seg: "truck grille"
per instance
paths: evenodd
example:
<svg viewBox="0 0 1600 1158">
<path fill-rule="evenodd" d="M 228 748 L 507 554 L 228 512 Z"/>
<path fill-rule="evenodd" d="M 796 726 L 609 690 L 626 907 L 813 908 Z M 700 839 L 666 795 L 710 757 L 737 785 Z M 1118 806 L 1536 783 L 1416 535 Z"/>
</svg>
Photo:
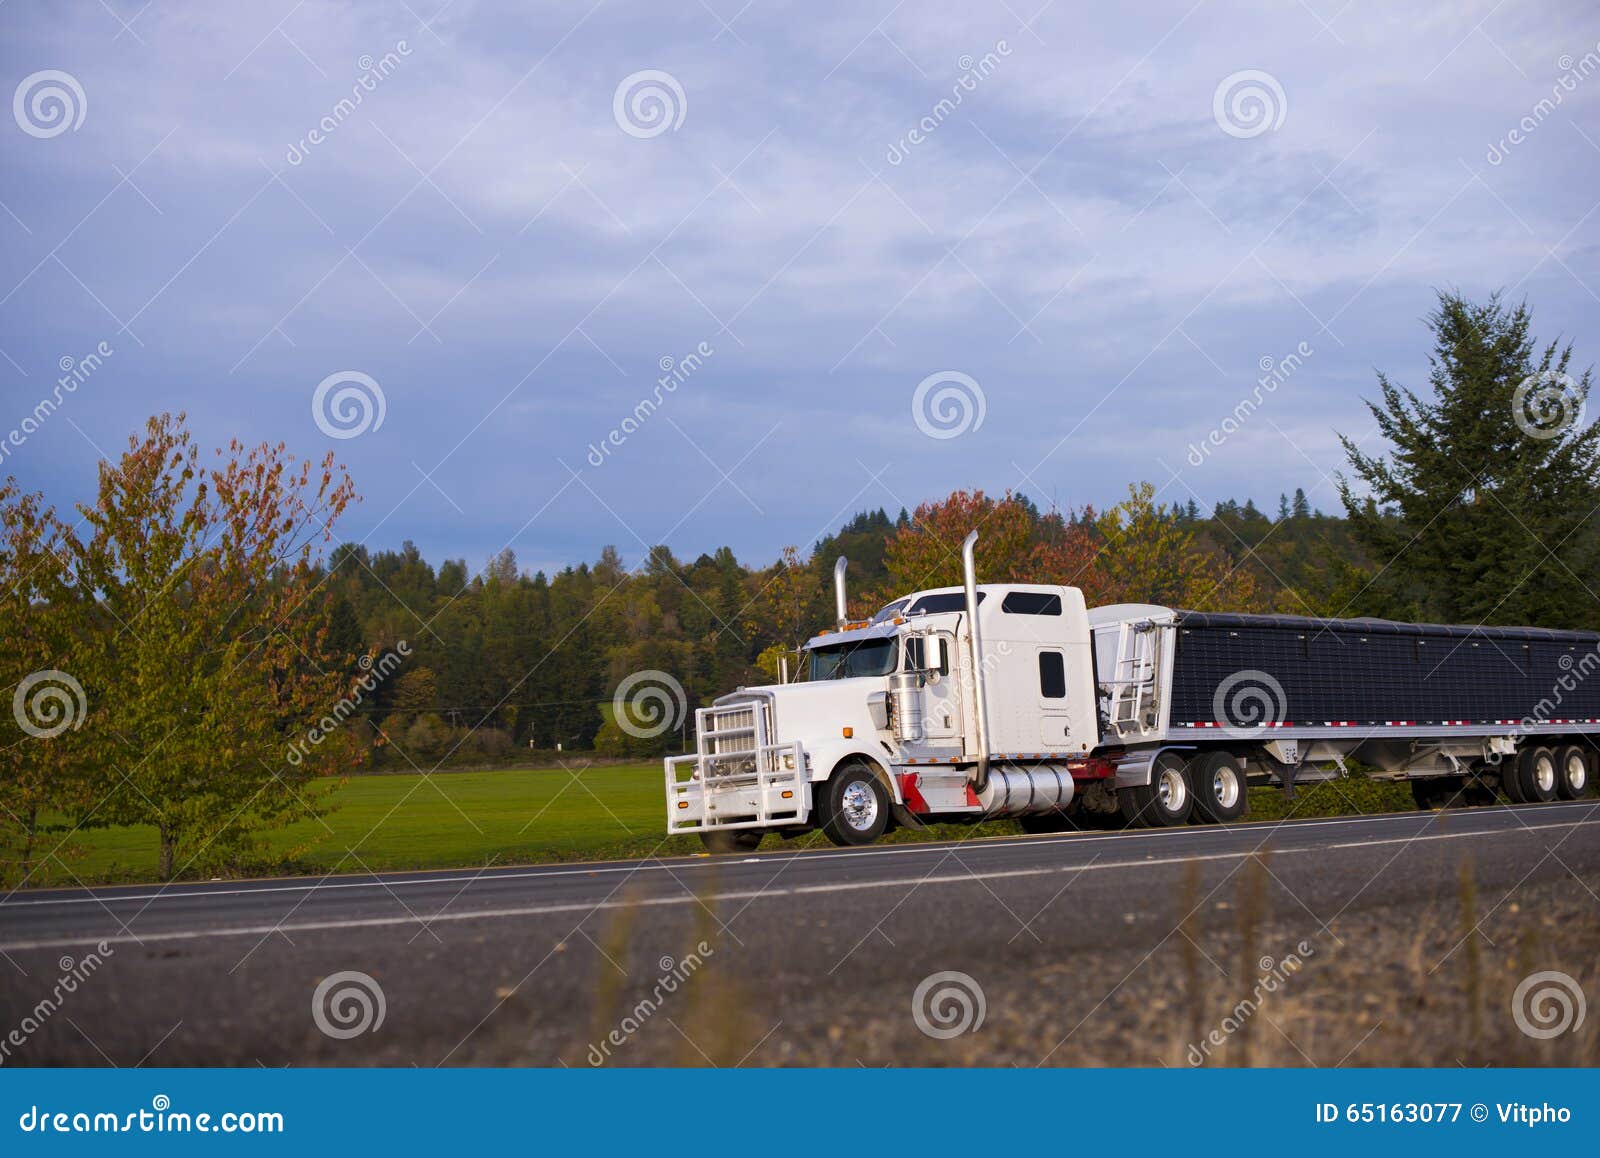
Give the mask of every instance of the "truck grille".
<svg viewBox="0 0 1600 1158">
<path fill-rule="evenodd" d="M 757 772 L 758 752 L 769 765 L 774 757 L 768 748 L 774 741 L 770 703 L 763 700 L 746 700 L 701 710 L 698 714 L 697 746 L 700 753 L 713 758 L 706 762 L 706 772 L 711 777 L 750 776 Z"/>
<path fill-rule="evenodd" d="M 719 755 L 754 751 L 756 747 L 756 712 L 754 703 L 719 709 L 712 708 L 705 717 L 706 730 L 703 737 L 708 743 L 707 751 Z"/>
</svg>

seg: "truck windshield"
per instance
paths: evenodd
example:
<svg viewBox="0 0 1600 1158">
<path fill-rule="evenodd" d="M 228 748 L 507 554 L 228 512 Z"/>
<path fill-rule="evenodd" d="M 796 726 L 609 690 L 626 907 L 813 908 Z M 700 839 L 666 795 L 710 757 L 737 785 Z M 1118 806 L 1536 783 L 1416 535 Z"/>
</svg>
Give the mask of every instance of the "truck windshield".
<svg viewBox="0 0 1600 1158">
<path fill-rule="evenodd" d="M 897 654 L 897 639 L 891 637 L 814 649 L 810 653 L 809 679 L 813 681 L 868 676 L 884 676 L 895 669 Z"/>
</svg>

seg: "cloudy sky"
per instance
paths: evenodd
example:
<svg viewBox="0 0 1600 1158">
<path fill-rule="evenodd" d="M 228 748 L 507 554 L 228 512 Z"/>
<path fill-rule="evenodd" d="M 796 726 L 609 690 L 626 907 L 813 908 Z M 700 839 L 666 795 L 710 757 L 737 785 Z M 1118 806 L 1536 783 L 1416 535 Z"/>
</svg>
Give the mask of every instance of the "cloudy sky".
<svg viewBox="0 0 1600 1158">
<path fill-rule="evenodd" d="M 0 8 L 0 63 L 13 108 L 0 139 L 0 428 L 13 429 L 102 343 L 108 352 L 47 419 L 8 443 L 1 468 L 64 507 L 87 496 L 95 469 L 152 411 L 186 410 L 204 441 L 281 439 L 303 453 L 339 452 L 363 493 L 346 537 L 482 562 L 507 544 L 530 569 L 590 559 L 611 542 L 633 563 L 656 541 L 689 558 L 726 543 L 754 562 L 812 541 L 860 508 L 910 506 L 963 485 L 1102 506 L 1146 478 L 1169 500 L 1275 499 L 1298 485 L 1331 510 L 1340 432 L 1368 439 L 1375 369 L 1420 383 L 1434 287 L 1527 298 L 1541 335 L 1573 337 L 1585 365 L 1600 352 L 1600 12 L 1589 2 L 1067 4 L 787 3 L 487 3 L 474 0 L 10 3 Z M 1261 370 L 1299 352 L 1291 373 L 1263 392 Z M 1263 401 L 1234 431 L 1223 420 L 1258 393 Z"/>
</svg>

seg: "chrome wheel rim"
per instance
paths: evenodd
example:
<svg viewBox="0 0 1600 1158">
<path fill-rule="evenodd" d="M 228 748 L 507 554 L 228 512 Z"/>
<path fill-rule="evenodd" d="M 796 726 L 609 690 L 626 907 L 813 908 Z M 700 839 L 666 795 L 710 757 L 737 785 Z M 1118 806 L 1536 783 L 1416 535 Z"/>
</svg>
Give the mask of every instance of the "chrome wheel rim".
<svg viewBox="0 0 1600 1158">
<path fill-rule="evenodd" d="M 1576 793 L 1581 793 L 1585 790 L 1587 783 L 1587 762 L 1581 754 L 1573 753 L 1567 761 L 1567 782 L 1570 788 Z"/>
<path fill-rule="evenodd" d="M 841 804 L 843 819 L 853 830 L 864 831 L 870 828 L 876 821 L 878 814 L 878 803 L 876 794 L 866 782 L 856 781 L 848 785 L 843 792 Z"/>
<path fill-rule="evenodd" d="M 1186 801 L 1188 788 L 1179 769 L 1168 768 L 1161 772 L 1158 784 L 1158 791 L 1161 804 L 1166 811 L 1173 813 L 1180 811 Z"/>
<path fill-rule="evenodd" d="M 1213 777 L 1213 794 L 1218 805 L 1225 809 L 1231 808 L 1237 803 L 1240 793 L 1238 775 L 1232 767 L 1225 767 L 1218 770 Z"/>
<path fill-rule="evenodd" d="M 1548 792 L 1554 789 L 1556 781 L 1556 772 L 1554 762 L 1549 756 L 1540 756 L 1535 763 L 1534 778 L 1537 788 L 1542 792 Z"/>
</svg>

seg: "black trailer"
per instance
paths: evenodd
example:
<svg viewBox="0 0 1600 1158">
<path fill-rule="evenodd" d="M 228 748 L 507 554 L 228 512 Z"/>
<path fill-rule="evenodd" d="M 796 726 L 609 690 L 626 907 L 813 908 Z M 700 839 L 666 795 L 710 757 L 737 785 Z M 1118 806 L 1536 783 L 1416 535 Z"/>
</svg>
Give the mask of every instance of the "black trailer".
<svg viewBox="0 0 1600 1158">
<path fill-rule="evenodd" d="M 1292 793 L 1295 784 L 1343 775 L 1354 762 L 1386 778 L 1412 780 L 1418 804 L 1488 803 L 1500 792 L 1516 804 L 1584 796 L 1594 784 L 1600 728 L 1600 634 L 1537 628 L 1418 624 L 1379 620 L 1199 612 L 1146 605 L 1120 605 L 1091 611 L 1106 746 L 1116 753 L 1118 806 L 1157 824 L 1191 807 L 1209 819 L 1230 819 L 1242 812 L 1245 781 L 1276 783 Z M 1187 791 L 1195 797 L 1189 805 L 1171 803 Z"/>
</svg>

